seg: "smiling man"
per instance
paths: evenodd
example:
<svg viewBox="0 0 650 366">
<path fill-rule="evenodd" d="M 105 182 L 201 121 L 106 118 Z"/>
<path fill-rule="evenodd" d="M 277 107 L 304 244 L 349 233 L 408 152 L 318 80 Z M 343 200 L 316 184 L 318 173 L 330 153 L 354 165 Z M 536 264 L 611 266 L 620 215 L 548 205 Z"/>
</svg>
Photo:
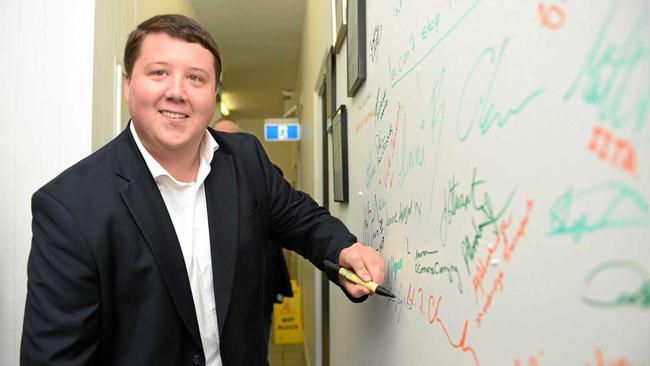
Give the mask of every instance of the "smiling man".
<svg viewBox="0 0 650 366">
<path fill-rule="evenodd" d="M 216 83 L 221 72 L 219 49 L 207 31 L 192 19 L 178 15 L 160 15 L 143 22 L 130 35 L 124 52 L 124 92 L 132 119 L 127 128 L 112 141 L 38 190 L 32 198 L 33 236 L 28 266 L 28 288 L 21 349 L 22 365 L 264 365 L 265 248 L 271 238 L 306 257 L 321 269 L 325 259 L 352 269 L 365 279 L 381 283 L 385 275 L 385 261 L 374 249 L 361 245 L 345 226 L 305 194 L 293 189 L 275 170 L 258 141 L 251 135 L 220 133 L 207 127 L 215 110 Z M 329 273 L 353 301 L 363 301 L 369 290 Z"/>
</svg>

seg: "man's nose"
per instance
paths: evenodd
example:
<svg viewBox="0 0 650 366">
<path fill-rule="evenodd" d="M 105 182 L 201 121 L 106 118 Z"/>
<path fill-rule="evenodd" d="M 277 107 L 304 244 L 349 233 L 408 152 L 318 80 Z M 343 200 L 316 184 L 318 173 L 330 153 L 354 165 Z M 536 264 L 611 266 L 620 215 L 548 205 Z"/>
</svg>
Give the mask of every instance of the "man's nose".
<svg viewBox="0 0 650 366">
<path fill-rule="evenodd" d="M 182 101 L 186 100 L 186 91 L 185 78 L 179 75 L 175 75 L 167 79 L 169 81 L 165 95 L 166 98 L 178 101 Z"/>
</svg>

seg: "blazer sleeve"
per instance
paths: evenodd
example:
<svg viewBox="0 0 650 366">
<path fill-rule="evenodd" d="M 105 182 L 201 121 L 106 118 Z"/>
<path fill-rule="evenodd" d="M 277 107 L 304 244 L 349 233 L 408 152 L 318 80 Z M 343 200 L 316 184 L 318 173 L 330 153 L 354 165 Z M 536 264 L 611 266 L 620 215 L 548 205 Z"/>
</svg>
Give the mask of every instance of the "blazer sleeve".
<svg viewBox="0 0 650 366">
<path fill-rule="evenodd" d="M 60 202 L 43 190 L 38 190 L 32 198 L 32 229 L 33 233 L 32 244 L 28 262 L 28 285 L 20 355 L 21 365 L 86 365 L 94 363 L 94 355 L 98 346 L 100 329 L 100 298 L 98 278 L 96 266 L 90 251 L 72 215 Z"/>
<path fill-rule="evenodd" d="M 319 269 L 325 272 L 330 280 L 341 288 L 346 296 L 353 302 L 363 302 L 368 295 L 359 298 L 355 298 L 348 294 L 339 282 L 337 274 L 325 270 L 322 260 L 326 259 L 338 264 L 341 250 L 355 243 L 357 239 L 338 218 L 331 215 L 327 209 L 318 205 L 308 194 L 294 189 L 274 168 L 259 141 L 255 139 L 259 158 L 266 181 L 269 200 L 269 210 L 270 232 L 271 239 L 288 249 L 293 250 L 309 260 Z"/>
</svg>

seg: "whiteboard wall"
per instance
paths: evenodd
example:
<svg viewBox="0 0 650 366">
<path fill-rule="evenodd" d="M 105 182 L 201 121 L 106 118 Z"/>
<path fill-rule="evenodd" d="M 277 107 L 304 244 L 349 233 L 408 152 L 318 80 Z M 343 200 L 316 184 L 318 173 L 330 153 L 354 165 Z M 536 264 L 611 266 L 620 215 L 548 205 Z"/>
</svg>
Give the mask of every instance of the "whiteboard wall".
<svg viewBox="0 0 650 366">
<path fill-rule="evenodd" d="M 333 289 L 331 299 L 331 365 L 650 365 L 650 31 L 650 5 L 649 1 L 505 0 L 367 0 L 367 79 L 353 98 L 346 98 L 346 67 L 337 67 L 337 105 L 347 105 L 350 203 L 329 202 L 331 211 L 344 220 L 363 242 L 377 249 L 389 264 L 385 286 L 397 294 L 397 300 L 375 297 L 357 306 Z M 337 65 L 346 65 L 345 43 L 337 57 Z"/>
</svg>

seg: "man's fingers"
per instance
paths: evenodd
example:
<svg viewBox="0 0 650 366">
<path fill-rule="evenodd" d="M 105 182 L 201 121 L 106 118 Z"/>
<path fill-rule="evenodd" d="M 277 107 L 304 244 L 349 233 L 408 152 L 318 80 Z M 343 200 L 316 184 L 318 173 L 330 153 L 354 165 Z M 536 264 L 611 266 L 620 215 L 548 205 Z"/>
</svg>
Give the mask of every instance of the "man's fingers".
<svg viewBox="0 0 650 366">
<path fill-rule="evenodd" d="M 339 259 L 339 264 L 343 267 L 348 269 L 356 274 L 359 278 L 365 282 L 372 281 L 381 285 L 384 281 L 386 269 L 385 261 L 375 249 L 363 245 L 359 243 L 356 243 L 351 246 L 342 250 Z M 350 294 L 355 297 L 359 297 L 371 293 L 368 289 L 362 286 L 353 283 L 343 277 L 340 277 L 340 282 Z"/>
<path fill-rule="evenodd" d="M 372 279 L 372 281 L 380 285 L 384 283 L 383 282 L 385 277 L 386 267 L 385 262 L 383 258 L 377 251 L 370 247 L 364 247 L 369 250 L 363 257 L 364 266 L 366 271 L 368 271 Z"/>
<path fill-rule="evenodd" d="M 362 258 L 359 261 L 355 262 L 352 266 L 352 270 L 357 276 L 363 280 L 363 281 L 368 282 L 372 280 L 372 276 L 371 275 L 368 271 Z"/>
<path fill-rule="evenodd" d="M 372 278 L 370 274 L 366 268 L 364 261 L 364 257 L 367 253 L 366 249 L 369 249 L 363 246 L 359 243 L 356 243 L 351 246 L 342 250 L 339 260 L 339 264 L 345 268 L 347 268 L 357 274 L 362 280 L 367 282 L 371 280 Z"/>
<path fill-rule="evenodd" d="M 339 275 L 339 280 L 340 282 L 348 293 L 352 296 L 356 298 L 358 298 L 366 295 L 371 294 L 370 290 L 362 286 L 355 284 L 354 283 L 349 281 L 343 277 Z"/>
</svg>

